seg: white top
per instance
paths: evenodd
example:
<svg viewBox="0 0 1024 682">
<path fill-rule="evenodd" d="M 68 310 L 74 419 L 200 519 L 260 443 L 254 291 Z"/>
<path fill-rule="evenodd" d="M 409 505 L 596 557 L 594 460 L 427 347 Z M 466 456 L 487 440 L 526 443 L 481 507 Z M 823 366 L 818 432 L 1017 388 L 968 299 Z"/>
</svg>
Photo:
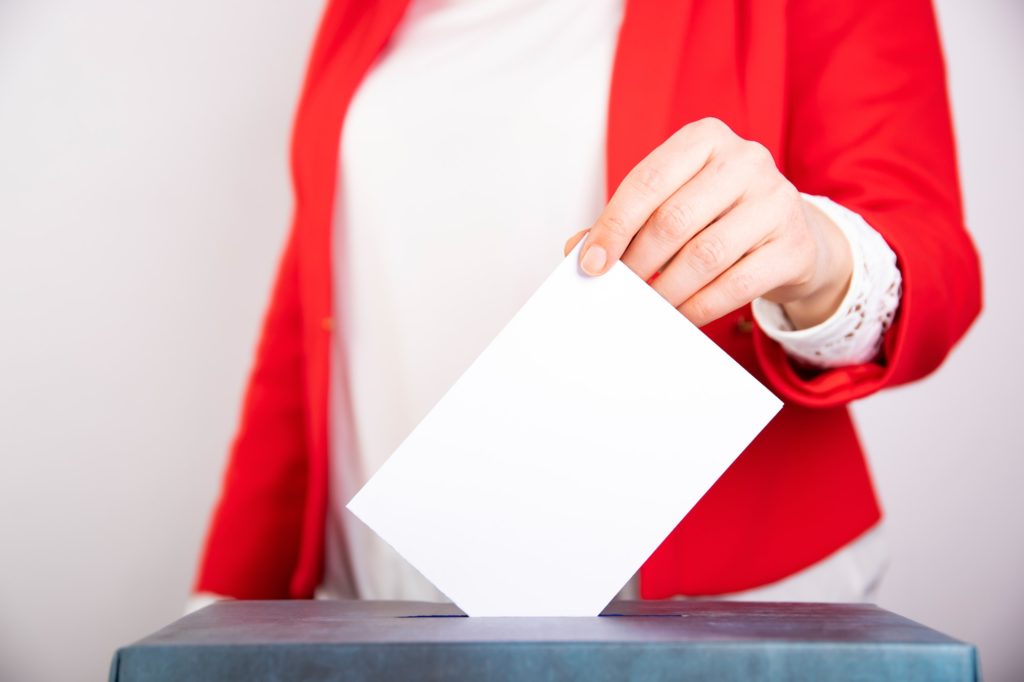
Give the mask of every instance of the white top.
<svg viewBox="0 0 1024 682">
<path fill-rule="evenodd" d="M 345 504 L 402 441 L 557 264 L 567 236 L 591 224 L 604 205 L 607 108 L 612 63 L 622 11 L 621 0 L 414 0 L 388 47 L 356 93 L 343 128 L 336 216 L 335 265 L 337 314 L 344 332 L 349 377 L 336 375 L 332 387 L 332 470 L 324 592 L 337 596 L 388 599 L 444 599 L 425 579 L 343 508 Z M 895 259 L 882 239 L 864 241 L 858 229 L 845 229 L 860 264 L 889 263 L 898 281 Z M 862 335 L 827 347 L 833 364 L 877 350 L 881 329 L 875 324 Z M 832 330 L 846 318 L 839 314 L 821 326 L 793 333 L 799 348 L 814 354 L 816 339 L 834 339 Z M 754 309 L 759 322 L 786 345 L 785 313 L 766 302 Z M 835 221 L 848 225 L 852 217 L 826 200 L 818 203 Z M 883 268 L 855 276 L 855 285 L 894 276 Z M 882 256 L 864 257 L 863 247 Z"/>
</svg>

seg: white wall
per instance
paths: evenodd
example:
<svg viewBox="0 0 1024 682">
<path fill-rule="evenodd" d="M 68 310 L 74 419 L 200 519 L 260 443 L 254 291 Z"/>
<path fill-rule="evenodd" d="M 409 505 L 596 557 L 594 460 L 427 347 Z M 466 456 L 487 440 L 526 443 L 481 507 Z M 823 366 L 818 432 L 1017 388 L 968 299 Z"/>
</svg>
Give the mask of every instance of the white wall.
<svg viewBox="0 0 1024 682">
<path fill-rule="evenodd" d="M 115 649 L 180 616 L 231 432 L 271 276 L 290 213 L 287 155 L 288 129 L 321 0 L 256 1 L 0 0 L 0 554 L 0 680 L 101 680 Z"/>
<path fill-rule="evenodd" d="M 968 222 L 981 253 L 985 280 L 985 311 L 969 336 L 934 377 L 910 387 L 882 393 L 858 404 L 855 410 L 888 517 L 894 560 L 878 601 L 883 606 L 980 645 L 983 671 L 990 682 L 1024 679 L 1024 491 L 1024 445 L 1021 440 L 1024 412 L 1019 392 L 1024 383 L 1021 341 L 1024 336 L 1024 267 L 1024 215 L 1018 207 L 1024 191 L 1024 4 L 1017 0 L 940 0 L 937 4 L 946 49 Z"/>
<path fill-rule="evenodd" d="M 114 649 L 174 619 L 180 612 L 231 431 L 267 288 L 290 211 L 286 158 L 287 130 L 320 0 L 144 3 L 121 0 L 1 0 L 0 5 L 0 680 L 101 679 Z M 1024 673 L 1024 584 L 1024 496 L 1016 489 L 1024 477 L 1017 425 L 1022 416 L 1013 392 L 1024 380 L 1015 349 L 1022 330 L 1017 261 L 1024 249 L 1021 213 L 1002 198 L 1019 198 L 1022 186 L 1024 9 L 1016 0 L 939 3 L 947 42 L 969 217 L 983 254 L 988 290 L 986 315 L 939 375 L 916 386 L 873 398 L 857 408 L 887 510 L 895 561 L 880 600 L 885 606 L 979 644 L 988 680 L 1012 680 Z"/>
</svg>

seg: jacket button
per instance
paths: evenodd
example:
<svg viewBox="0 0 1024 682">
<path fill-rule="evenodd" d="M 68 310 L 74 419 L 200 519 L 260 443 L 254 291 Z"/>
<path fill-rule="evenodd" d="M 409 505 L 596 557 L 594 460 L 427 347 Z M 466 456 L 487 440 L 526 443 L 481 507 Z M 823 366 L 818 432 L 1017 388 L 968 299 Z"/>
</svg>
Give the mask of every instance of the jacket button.
<svg viewBox="0 0 1024 682">
<path fill-rule="evenodd" d="M 328 332 L 333 331 L 334 327 L 334 321 L 332 317 L 324 317 L 321 321 L 321 326 L 323 331 Z"/>
<path fill-rule="evenodd" d="M 735 326 L 736 331 L 745 334 L 750 334 L 753 330 L 753 322 L 744 316 L 737 317 L 737 319 Z"/>
</svg>

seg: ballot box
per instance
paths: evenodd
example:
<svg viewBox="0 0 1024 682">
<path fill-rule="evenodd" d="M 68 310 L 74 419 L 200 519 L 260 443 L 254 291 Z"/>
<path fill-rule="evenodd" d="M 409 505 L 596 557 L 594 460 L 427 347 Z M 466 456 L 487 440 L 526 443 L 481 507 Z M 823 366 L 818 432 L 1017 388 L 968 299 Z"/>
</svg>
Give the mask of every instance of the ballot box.
<svg viewBox="0 0 1024 682">
<path fill-rule="evenodd" d="M 967 681 L 980 679 L 976 647 L 869 604 L 751 603 L 705 601 L 612 602 L 599 617 L 537 618 L 464 617 L 453 605 L 406 602 L 307 601 L 225 601 L 206 607 L 115 653 L 109 675 L 112 682 L 232 680 L 492 680 L 509 681 L 568 680 L 750 680 Z"/>
</svg>

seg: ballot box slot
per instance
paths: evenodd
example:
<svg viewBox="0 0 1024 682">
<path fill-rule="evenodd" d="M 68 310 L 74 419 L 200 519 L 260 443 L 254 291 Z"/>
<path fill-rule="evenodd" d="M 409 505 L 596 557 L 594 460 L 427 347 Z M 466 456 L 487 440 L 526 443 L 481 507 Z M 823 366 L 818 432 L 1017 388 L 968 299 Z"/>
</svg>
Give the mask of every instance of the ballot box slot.
<svg viewBox="0 0 1024 682">
<path fill-rule="evenodd" d="M 604 613 L 597 616 L 599 618 L 682 618 L 687 617 L 687 614 L 657 614 L 653 613 L 641 614 L 619 613 Z M 420 619 L 443 618 L 469 618 L 464 614 L 417 614 L 415 615 L 405 615 L 395 616 L 395 618 L 404 619 Z"/>
</svg>

